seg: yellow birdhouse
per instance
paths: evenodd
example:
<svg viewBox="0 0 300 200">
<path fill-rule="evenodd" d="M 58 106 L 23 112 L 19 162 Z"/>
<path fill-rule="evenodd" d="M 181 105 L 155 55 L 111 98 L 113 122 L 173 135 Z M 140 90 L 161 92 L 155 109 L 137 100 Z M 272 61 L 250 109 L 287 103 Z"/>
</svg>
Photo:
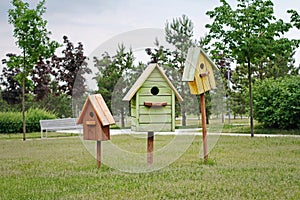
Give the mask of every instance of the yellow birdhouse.
<svg viewBox="0 0 300 200">
<path fill-rule="evenodd" d="M 188 82 L 190 89 L 190 93 L 193 94 L 201 94 L 205 92 L 215 88 L 216 86 L 213 71 L 213 67 L 217 68 L 214 64 L 203 50 L 199 47 L 191 47 L 193 48 L 189 48 L 187 57 L 185 62 L 185 66 L 183 74 L 182 81 L 188 81 Z"/>
</svg>

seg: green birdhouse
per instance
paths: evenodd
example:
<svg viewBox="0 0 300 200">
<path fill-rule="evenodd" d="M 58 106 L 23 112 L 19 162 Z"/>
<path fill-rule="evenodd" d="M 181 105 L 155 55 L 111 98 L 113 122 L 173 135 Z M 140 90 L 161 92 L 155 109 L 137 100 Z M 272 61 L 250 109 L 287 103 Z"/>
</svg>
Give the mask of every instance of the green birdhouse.
<svg viewBox="0 0 300 200">
<path fill-rule="evenodd" d="M 132 87 L 128 92 L 123 99 L 123 101 L 130 101 L 131 113 L 131 130 L 139 132 L 162 132 L 175 131 L 175 97 L 180 103 L 183 99 L 182 98 L 165 74 L 158 64 L 154 63 L 149 65 L 137 80 Z"/>
</svg>

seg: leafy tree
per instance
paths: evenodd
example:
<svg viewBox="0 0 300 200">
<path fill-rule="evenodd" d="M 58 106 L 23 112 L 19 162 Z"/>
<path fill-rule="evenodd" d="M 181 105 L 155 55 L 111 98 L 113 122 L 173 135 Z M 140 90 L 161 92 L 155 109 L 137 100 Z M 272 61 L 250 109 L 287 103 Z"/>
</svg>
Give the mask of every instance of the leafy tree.
<svg viewBox="0 0 300 200">
<path fill-rule="evenodd" d="M 300 16 L 298 12 L 294 10 L 287 10 L 289 11 L 287 12 L 291 14 L 291 22 L 293 25 L 295 27 L 299 29 L 300 29 Z"/>
<path fill-rule="evenodd" d="M 2 99 L 6 101 L 8 104 L 12 105 L 21 104 L 22 100 L 21 99 L 22 90 L 20 85 L 18 81 L 14 79 L 15 76 L 20 73 L 20 69 L 18 68 L 11 68 L 3 67 L 2 73 L 0 79 L 1 80 L 1 84 L 4 88 L 4 90 L 2 92 Z M 3 64 L 7 63 L 6 62 L 5 58 L 3 61 Z M 7 56 L 14 56 L 16 55 L 12 55 L 8 54 Z"/>
<path fill-rule="evenodd" d="M 238 91 L 234 91 L 231 93 L 230 100 L 230 109 L 232 110 L 234 117 L 238 116 L 242 117 L 247 111 L 247 93 L 245 95 L 245 90 L 240 90 Z"/>
<path fill-rule="evenodd" d="M 173 55 L 172 54 L 171 50 L 170 50 L 166 48 L 162 45 L 160 45 L 160 44 L 157 38 L 156 38 L 154 43 L 155 47 L 154 49 L 148 48 L 145 49 L 146 53 L 150 56 L 151 59 L 149 63 L 156 63 L 160 65 L 167 65 L 169 63 L 170 59 L 169 57 Z"/>
<path fill-rule="evenodd" d="M 6 102 L 2 97 L 2 95 L 1 93 L 0 95 L 0 112 L 1 112 L 16 111 L 15 107 L 13 107 Z M 1 92 L 2 94 L 2 90 Z"/>
<path fill-rule="evenodd" d="M 115 105 L 114 110 L 121 114 L 121 119 L 122 127 L 126 126 L 124 121 L 126 102 L 122 103 L 122 98 L 124 93 L 128 88 L 130 80 L 128 80 L 130 76 L 128 74 L 129 70 L 133 68 L 133 61 L 134 59 L 132 50 L 126 51 L 125 45 L 121 44 L 123 45 L 119 45 L 115 55 L 111 57 L 107 52 L 103 53 L 100 59 L 94 56 L 94 62 L 95 67 L 97 67 L 99 71 L 94 78 L 97 82 L 98 88 L 98 92 L 102 95 L 106 102 L 109 108 L 112 109 L 112 105 Z M 115 97 L 120 99 L 112 99 L 113 92 L 115 92 Z M 112 100 L 117 101 L 112 103 Z"/>
<path fill-rule="evenodd" d="M 266 127 L 286 129 L 299 129 L 300 127 L 300 88 L 300 76 L 287 76 L 282 78 L 274 79 L 272 78 L 257 82 L 254 86 L 254 100 L 253 102 L 255 114 L 254 117 Z"/>
<path fill-rule="evenodd" d="M 58 94 L 66 94 L 75 98 L 79 98 L 86 92 L 86 88 L 84 74 L 90 74 L 92 70 L 88 68 L 86 60 L 88 58 L 84 54 L 83 43 L 79 42 L 76 48 L 73 43 L 69 40 L 67 36 L 63 36 L 63 43 L 65 44 L 65 48 L 62 52 L 63 56 L 61 57 L 54 55 L 51 62 L 53 68 L 52 73 L 55 77 L 57 82 L 52 84 L 57 90 Z"/>
<path fill-rule="evenodd" d="M 48 97 L 36 102 L 35 101 L 33 105 L 30 105 L 34 108 L 38 108 L 53 112 L 57 117 L 61 118 L 70 117 L 74 116 L 75 113 L 73 113 L 72 104 L 72 100 L 69 95 L 65 94 L 61 94 L 57 96 L 54 94 L 50 94 Z"/>
<path fill-rule="evenodd" d="M 12 4 L 13 8 L 8 11 L 9 15 L 8 16 L 9 20 L 7 21 L 14 26 L 13 34 L 16 39 L 16 43 L 18 47 L 22 50 L 22 55 L 11 57 L 7 62 L 7 66 L 10 68 L 17 68 L 21 69 L 19 74 L 14 77 L 18 81 L 22 88 L 22 107 L 23 129 L 23 140 L 26 140 L 26 132 L 25 109 L 25 83 L 34 66 L 38 61 L 40 57 L 49 58 L 53 53 L 58 46 L 58 43 L 50 40 L 49 36 L 51 33 L 46 28 L 47 21 L 42 18 L 42 17 L 46 10 L 45 6 L 45 0 L 41 0 L 38 4 L 35 9 L 30 9 L 29 4 L 20 0 L 12 0 Z"/>
<path fill-rule="evenodd" d="M 40 101 L 44 99 L 46 97 L 48 97 L 51 92 L 50 88 L 51 80 L 51 69 L 52 69 L 50 61 L 43 61 L 43 59 L 41 57 L 40 59 L 37 63 L 32 72 L 32 76 L 31 78 L 33 82 L 34 86 L 34 90 L 35 98 L 36 101 Z"/>
<path fill-rule="evenodd" d="M 222 80 L 216 80 L 219 81 L 224 86 L 225 92 L 224 96 L 223 97 L 219 97 L 222 98 L 227 104 L 228 111 L 232 104 L 229 102 L 233 99 L 231 98 L 232 94 L 232 90 L 230 86 L 230 85 L 232 81 L 232 74 L 231 65 L 232 61 L 230 58 L 226 57 L 221 53 L 220 53 L 216 55 L 215 56 L 216 64 L 220 74 L 220 76 L 215 79 L 221 78 L 220 79 Z M 225 111 L 222 107 L 221 109 L 222 115 L 222 122 L 224 122 L 224 117 Z M 224 104 L 220 102 L 220 106 Z M 228 115 L 230 114 L 229 112 Z"/>
<path fill-rule="evenodd" d="M 292 56 L 299 43 L 297 40 L 290 40 L 283 37 L 284 33 L 288 31 L 292 27 L 292 23 L 287 23 L 280 19 L 278 20 L 274 17 L 273 4 L 271 0 L 239 0 L 235 10 L 224 0 L 220 0 L 222 5 L 207 13 L 208 16 L 214 20 L 212 24 L 208 24 L 205 26 L 209 29 L 209 33 L 207 37 L 206 44 L 211 44 L 211 52 L 215 55 L 221 52 L 227 57 L 234 59 L 237 63 L 236 73 L 239 73 L 238 79 L 236 80 L 235 84 L 242 84 L 240 81 L 246 78 L 248 87 L 249 95 L 250 118 L 251 134 L 252 138 L 254 136 L 253 121 L 253 97 L 252 90 L 253 78 L 265 74 L 259 74 L 260 70 L 261 72 L 270 71 L 270 65 L 274 66 L 273 59 L 279 55 L 279 59 L 284 58 L 285 60 L 280 67 L 286 69 L 282 73 L 284 76 L 290 69 L 287 63 L 291 62 L 287 59 Z"/>
<path fill-rule="evenodd" d="M 184 69 L 184 65 L 188 50 L 191 46 L 195 46 L 197 42 L 192 39 L 193 35 L 193 30 L 194 26 L 192 22 L 186 15 L 182 15 L 182 17 L 176 18 L 172 20 L 172 22 L 167 21 L 165 26 L 166 40 L 169 43 L 175 46 L 175 50 L 172 52 L 169 51 L 169 59 L 166 65 L 172 69 L 168 71 L 168 75 L 171 79 L 176 80 L 181 80 L 183 73 Z M 188 86 L 186 82 L 178 81 L 176 85 L 178 85 L 176 89 L 180 92 L 181 96 L 185 99 L 189 96 L 187 94 L 189 91 Z M 186 120 L 187 106 L 184 100 L 181 104 L 182 126 L 186 126 Z"/>
</svg>

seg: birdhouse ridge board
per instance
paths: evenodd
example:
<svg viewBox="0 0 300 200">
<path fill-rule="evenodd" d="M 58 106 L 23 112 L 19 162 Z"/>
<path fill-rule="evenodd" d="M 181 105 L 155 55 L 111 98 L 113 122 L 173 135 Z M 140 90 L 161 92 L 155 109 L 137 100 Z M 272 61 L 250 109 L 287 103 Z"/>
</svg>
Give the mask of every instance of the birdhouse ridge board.
<svg viewBox="0 0 300 200">
<path fill-rule="evenodd" d="M 83 124 L 83 138 L 87 140 L 95 140 L 100 141 L 109 140 L 110 136 L 109 125 L 115 124 L 115 123 L 114 119 L 109 110 L 101 94 L 97 94 L 93 95 L 89 95 L 82 109 L 82 111 L 78 119 L 77 124 Z"/>
<path fill-rule="evenodd" d="M 140 132 L 153 131 L 175 131 L 175 97 L 180 102 L 183 100 L 179 93 L 160 67 L 157 63 L 152 63 L 147 67 L 131 88 L 124 97 L 122 101 L 130 101 L 131 113 L 131 122 L 132 120 L 131 129 L 134 131 Z"/>
<path fill-rule="evenodd" d="M 216 68 L 216 66 L 202 49 L 198 47 L 191 47 L 193 48 L 189 48 L 187 56 L 185 63 L 185 66 L 183 74 L 182 81 L 188 81 L 188 82 L 190 89 L 190 93 L 193 94 L 201 94 L 207 91 L 214 89 L 216 85 L 214 77 L 213 68 Z"/>
</svg>

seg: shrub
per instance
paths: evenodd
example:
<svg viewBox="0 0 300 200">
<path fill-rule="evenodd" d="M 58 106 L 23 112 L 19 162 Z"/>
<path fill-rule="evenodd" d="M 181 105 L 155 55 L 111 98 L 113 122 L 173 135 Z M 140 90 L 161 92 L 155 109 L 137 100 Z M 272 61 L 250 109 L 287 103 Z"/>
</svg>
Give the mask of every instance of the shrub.
<svg viewBox="0 0 300 200">
<path fill-rule="evenodd" d="M 300 127 L 300 76 L 288 76 L 278 79 L 268 79 L 260 82 L 254 86 L 253 95 L 253 101 L 254 117 L 257 121 L 262 123 L 266 127 L 285 129 L 299 129 Z"/>
<path fill-rule="evenodd" d="M 22 132 L 22 114 L 19 112 L 0 112 L 0 133 L 18 133 Z"/>
<path fill-rule="evenodd" d="M 0 133 L 21 133 L 23 129 L 22 130 L 23 125 L 22 120 L 22 113 L 20 112 L 0 112 Z M 26 130 L 28 133 L 31 132 L 40 131 L 40 127 L 39 120 L 44 119 L 53 119 L 57 117 L 53 114 L 42 109 L 29 109 L 26 113 Z"/>
<path fill-rule="evenodd" d="M 72 101 L 71 97 L 65 94 L 64 94 L 57 96 L 53 96 L 49 95 L 49 97 L 43 99 L 42 101 L 38 102 L 38 106 L 54 112 L 58 117 L 63 118 L 67 117 L 71 117 L 73 116 L 72 107 Z"/>
<path fill-rule="evenodd" d="M 40 126 L 39 121 L 43 119 L 55 119 L 56 117 L 54 114 L 47 111 L 43 109 L 39 109 L 35 108 L 36 109 L 30 109 L 25 113 L 27 113 L 26 120 L 26 126 L 27 132 L 31 132 L 40 131 Z"/>
</svg>

